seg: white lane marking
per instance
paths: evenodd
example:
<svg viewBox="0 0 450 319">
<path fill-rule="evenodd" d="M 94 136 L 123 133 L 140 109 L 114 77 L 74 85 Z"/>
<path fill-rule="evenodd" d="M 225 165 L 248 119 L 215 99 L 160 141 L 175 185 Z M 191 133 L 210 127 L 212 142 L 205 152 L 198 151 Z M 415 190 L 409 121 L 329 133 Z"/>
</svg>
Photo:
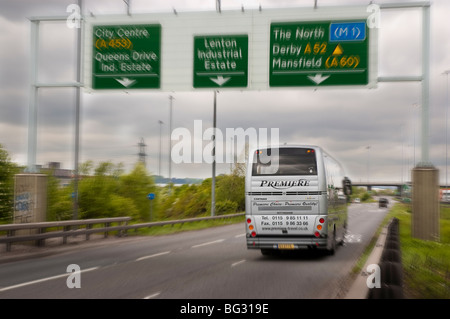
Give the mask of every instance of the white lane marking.
<svg viewBox="0 0 450 319">
<path fill-rule="evenodd" d="M 234 237 L 237 238 L 243 237 L 247 234 L 245 233 L 237 235 Z"/>
<path fill-rule="evenodd" d="M 144 299 L 151 299 L 155 298 L 161 294 L 161 292 L 157 292 L 155 293 L 150 295 L 143 298 Z"/>
<path fill-rule="evenodd" d="M 240 261 L 239 261 L 232 264 L 231 267 L 234 267 L 245 262 L 246 260 L 245 259 Z"/>
<path fill-rule="evenodd" d="M 63 274 L 54 276 L 36 280 L 19 284 L 7 287 L 1 288 L 0 291 L 1 292 L 18 288 L 43 282 L 68 276 L 73 273 L 71 272 Z M 80 273 L 83 273 L 95 270 L 101 267 L 93 267 L 83 270 L 81 270 Z"/>
<path fill-rule="evenodd" d="M 164 252 L 158 253 L 151 255 L 141 257 L 136 259 L 136 261 L 139 261 L 147 259 L 156 257 L 168 254 L 172 251 L 166 251 Z"/>
<path fill-rule="evenodd" d="M 219 240 L 208 242 L 192 246 L 191 248 L 196 248 L 209 245 L 222 242 L 226 239 L 219 239 Z"/>
<path fill-rule="evenodd" d="M 360 243 L 362 240 L 362 235 L 360 234 L 353 234 L 349 232 L 344 236 L 344 242 L 347 243 Z"/>
</svg>

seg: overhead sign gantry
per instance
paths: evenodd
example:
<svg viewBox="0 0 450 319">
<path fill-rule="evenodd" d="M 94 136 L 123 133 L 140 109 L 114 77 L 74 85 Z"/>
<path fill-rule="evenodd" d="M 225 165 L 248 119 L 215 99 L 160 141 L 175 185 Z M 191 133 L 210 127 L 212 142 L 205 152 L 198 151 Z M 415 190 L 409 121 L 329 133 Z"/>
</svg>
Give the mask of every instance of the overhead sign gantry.
<svg viewBox="0 0 450 319">
<path fill-rule="evenodd" d="M 86 17 L 85 39 L 86 85 L 93 90 L 112 89 L 151 89 L 163 91 L 190 91 L 206 89 L 268 90 L 272 88 L 295 87 L 343 86 L 375 87 L 377 82 L 377 30 L 366 23 L 370 13 L 365 6 L 349 7 L 300 8 L 212 12 L 189 12 Z"/>
</svg>

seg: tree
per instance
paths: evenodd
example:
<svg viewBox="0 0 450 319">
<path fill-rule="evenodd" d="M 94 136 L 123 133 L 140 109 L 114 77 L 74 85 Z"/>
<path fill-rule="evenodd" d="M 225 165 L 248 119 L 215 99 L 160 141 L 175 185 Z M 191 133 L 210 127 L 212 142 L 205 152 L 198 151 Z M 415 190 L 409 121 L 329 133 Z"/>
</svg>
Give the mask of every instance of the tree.
<svg viewBox="0 0 450 319">
<path fill-rule="evenodd" d="M 94 170 L 94 176 L 84 176 L 79 183 L 79 205 L 80 217 L 85 219 L 92 218 L 96 218 L 113 217 L 122 215 L 127 216 L 135 211 L 135 208 L 130 201 L 126 201 L 114 196 L 118 196 L 117 193 L 120 186 L 119 180 L 122 164 L 116 165 L 110 162 L 100 162 Z M 83 167 L 91 169 L 92 166 L 89 162 Z"/>
<path fill-rule="evenodd" d="M 47 220 L 52 221 L 68 220 L 72 219 L 73 215 L 73 198 L 72 200 L 73 187 L 60 187 L 59 184 L 58 179 L 54 176 L 52 170 L 47 173 L 48 177 L 47 188 Z"/>
<path fill-rule="evenodd" d="M 138 212 L 136 217 L 143 221 L 147 221 L 150 220 L 150 205 L 148 197 L 147 199 L 147 194 L 156 192 L 156 187 L 153 179 L 147 171 L 143 163 L 139 162 L 134 166 L 134 168 L 129 174 L 121 176 L 118 194 L 119 195 L 129 199 L 133 204 Z M 156 210 L 158 208 L 154 205 L 152 209 Z M 153 204 L 158 200 L 153 200 Z M 157 199 L 160 196 L 156 196 Z"/>
<path fill-rule="evenodd" d="M 156 188 L 152 178 L 148 173 L 142 163 L 136 164 L 133 170 L 128 174 L 124 174 L 123 163 L 115 164 L 108 161 L 99 163 L 95 166 L 91 160 L 81 164 L 79 170 L 82 177 L 79 183 L 79 207 L 80 217 L 85 219 L 110 217 L 129 216 L 136 220 L 145 221 L 149 220 L 150 208 L 149 201 L 147 198 L 148 193 L 156 191 Z M 58 200 L 51 201 L 53 204 L 50 209 L 51 215 L 58 219 L 71 206 L 70 190 L 74 188 L 71 186 L 52 192 Z"/>
<path fill-rule="evenodd" d="M 109 162 L 102 162 L 96 165 L 91 160 L 80 165 L 79 171 L 82 177 L 79 183 L 79 218 L 101 218 L 106 217 L 129 216 L 138 221 L 150 221 L 150 209 L 152 209 L 152 220 L 178 219 L 209 215 L 211 211 L 211 190 L 212 178 L 206 179 L 200 184 L 187 184 L 177 187 L 172 185 L 162 188 L 156 187 L 153 177 L 147 171 L 144 165 L 138 162 L 130 173 L 124 174 L 123 165 Z M 232 175 L 226 175 L 218 176 L 216 187 L 216 214 L 230 213 L 245 210 L 245 202 L 244 186 L 245 178 L 240 170 L 235 169 Z M 52 195 L 50 213 L 53 219 L 63 219 L 69 216 L 67 212 L 71 211 L 72 200 L 71 195 L 73 186 L 59 188 L 53 183 L 49 183 Z M 148 193 L 154 193 L 155 197 L 151 202 L 148 198 Z"/>
<path fill-rule="evenodd" d="M 0 143 L 0 219 L 7 220 L 12 220 L 13 213 L 14 199 L 14 175 L 19 173 L 20 169 L 15 163 L 11 162 L 8 152 L 7 152 Z"/>
<path fill-rule="evenodd" d="M 216 202 L 221 210 L 221 213 L 241 211 L 245 210 L 245 177 L 237 174 L 235 170 L 233 175 L 227 175 L 219 176 L 217 183 L 217 191 Z"/>
</svg>

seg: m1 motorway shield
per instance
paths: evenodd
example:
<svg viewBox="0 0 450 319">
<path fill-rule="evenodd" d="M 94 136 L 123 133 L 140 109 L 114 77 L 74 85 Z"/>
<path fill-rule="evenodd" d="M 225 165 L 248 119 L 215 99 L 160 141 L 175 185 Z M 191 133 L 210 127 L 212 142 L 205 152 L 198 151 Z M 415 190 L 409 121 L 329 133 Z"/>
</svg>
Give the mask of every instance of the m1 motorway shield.
<svg viewBox="0 0 450 319">
<path fill-rule="evenodd" d="M 133 25 L 93 25 L 93 44 L 92 89 L 119 89 L 160 88 L 161 44 L 161 26 L 158 24 L 137 24 Z"/>
<path fill-rule="evenodd" d="M 199 88 L 237 87 L 247 87 L 248 83 L 248 35 L 210 35 L 206 36 L 194 36 L 194 53 L 193 88 Z"/>
<path fill-rule="evenodd" d="M 369 34 L 366 21 L 347 21 L 292 22 L 271 23 L 270 30 L 270 50 L 269 83 L 270 87 L 320 86 L 349 85 L 367 85 L 369 81 L 368 58 Z"/>
</svg>

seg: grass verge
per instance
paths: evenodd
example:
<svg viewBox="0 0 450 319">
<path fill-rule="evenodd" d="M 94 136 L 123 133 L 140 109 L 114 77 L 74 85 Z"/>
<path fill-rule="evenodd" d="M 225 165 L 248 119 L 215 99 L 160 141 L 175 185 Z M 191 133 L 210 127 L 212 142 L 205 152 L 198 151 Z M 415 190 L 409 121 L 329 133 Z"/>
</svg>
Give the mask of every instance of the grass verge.
<svg viewBox="0 0 450 319">
<path fill-rule="evenodd" d="M 394 217 L 399 219 L 400 240 L 402 255 L 402 260 L 404 276 L 404 293 L 406 298 L 415 299 L 450 299 L 450 206 L 442 205 L 440 211 L 440 242 L 428 241 L 412 238 L 411 229 L 411 204 L 400 203 L 396 203 L 384 219 L 379 228 L 352 271 L 354 275 L 360 273 L 375 245 L 383 227 Z"/>
<path fill-rule="evenodd" d="M 396 203 L 387 215 L 385 219 L 381 224 L 374 237 L 353 269 L 353 273 L 355 274 L 360 272 L 372 250 L 383 227 L 394 217 L 399 219 L 400 240 L 402 255 L 402 260 L 404 276 L 404 293 L 406 298 L 417 299 L 450 299 L 450 206 L 441 206 L 440 217 L 440 242 L 428 241 L 412 238 L 411 229 L 411 205 L 403 203 Z"/>
<path fill-rule="evenodd" d="M 440 242 L 428 241 L 412 238 L 411 229 L 411 208 L 409 204 L 397 203 L 390 212 L 389 216 L 398 218 L 400 227 L 400 241 L 402 253 L 402 259 L 404 275 L 404 290 L 406 298 L 435 299 L 446 299 L 450 298 L 450 208 L 445 206 L 441 206 L 440 227 Z"/>
</svg>

